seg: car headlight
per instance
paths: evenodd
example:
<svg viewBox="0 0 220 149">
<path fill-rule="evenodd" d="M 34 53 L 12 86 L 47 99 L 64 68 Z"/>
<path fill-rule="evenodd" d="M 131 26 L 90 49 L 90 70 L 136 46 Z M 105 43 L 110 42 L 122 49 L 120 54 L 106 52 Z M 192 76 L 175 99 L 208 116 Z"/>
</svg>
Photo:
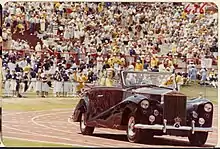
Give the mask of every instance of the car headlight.
<svg viewBox="0 0 220 149">
<path fill-rule="evenodd" d="M 205 123 L 205 119 L 203 118 L 199 118 L 199 124 L 202 125 Z"/>
<path fill-rule="evenodd" d="M 212 110 L 212 105 L 210 103 L 206 103 L 204 106 L 204 110 L 207 112 L 211 112 Z"/>
<path fill-rule="evenodd" d="M 142 103 L 140 104 L 143 109 L 147 109 L 149 106 L 149 101 L 148 100 L 144 100 L 140 102 Z"/>
<path fill-rule="evenodd" d="M 149 118 L 149 120 L 152 124 L 155 120 L 155 116 L 154 115 L 150 115 Z"/>
</svg>

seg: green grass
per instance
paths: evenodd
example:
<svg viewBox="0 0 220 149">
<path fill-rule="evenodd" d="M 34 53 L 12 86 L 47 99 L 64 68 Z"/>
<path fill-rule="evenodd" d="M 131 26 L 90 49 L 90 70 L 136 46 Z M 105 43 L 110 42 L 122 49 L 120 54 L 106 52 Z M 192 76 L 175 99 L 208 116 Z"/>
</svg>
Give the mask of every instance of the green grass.
<svg viewBox="0 0 220 149">
<path fill-rule="evenodd" d="M 28 111 L 47 110 L 55 109 L 74 108 L 77 103 L 78 103 L 79 99 L 80 98 L 55 98 L 57 97 L 49 98 L 33 98 L 28 97 L 30 98 L 4 98 L 2 104 L 3 110 L 9 110 Z M 198 85 L 194 85 L 192 86 L 182 86 L 181 88 L 181 92 L 188 96 L 189 98 L 198 97 L 200 93 L 203 93 L 204 97 L 208 98 L 209 99 L 214 103 L 212 104 L 217 104 L 218 97 L 218 93 L 216 88 L 207 87 L 203 87 Z"/>
<path fill-rule="evenodd" d="M 13 98 L 9 99 L 9 97 L 6 101 L 5 98 L 2 103 L 3 110 L 7 110 L 30 111 L 47 110 L 58 109 L 70 108 L 74 108 L 77 103 L 78 103 L 78 99 L 73 99 L 53 98 L 55 99 L 47 98 Z"/>
<path fill-rule="evenodd" d="M 5 138 L 3 140 L 4 146 L 9 147 L 72 147 L 71 145 L 59 144 L 48 143 L 42 142 L 29 141 L 17 139 L 13 139 Z"/>
<path fill-rule="evenodd" d="M 211 87 L 205 87 L 198 85 L 193 85 L 189 86 L 182 86 L 181 88 L 181 92 L 188 96 L 189 99 L 194 97 L 198 97 L 200 93 L 202 93 L 204 97 L 212 101 L 214 103 L 212 104 L 217 104 L 218 102 L 218 89 Z"/>
</svg>

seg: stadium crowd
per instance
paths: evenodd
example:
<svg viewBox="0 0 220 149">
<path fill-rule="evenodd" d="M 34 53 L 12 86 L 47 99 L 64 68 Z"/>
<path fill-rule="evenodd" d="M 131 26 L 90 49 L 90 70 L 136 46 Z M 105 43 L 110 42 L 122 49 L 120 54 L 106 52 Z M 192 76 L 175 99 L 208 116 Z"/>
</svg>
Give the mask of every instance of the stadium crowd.
<svg viewBox="0 0 220 149">
<path fill-rule="evenodd" d="M 200 79 L 202 84 L 209 80 L 214 87 L 217 87 L 217 75 L 214 69 L 210 70 L 204 67 L 200 68 L 195 67 L 200 64 L 202 59 L 207 58 L 217 59 L 218 42 L 217 39 L 217 13 L 212 11 L 201 13 L 201 11 L 189 13 L 185 10 L 186 3 L 119 3 L 101 2 L 97 3 L 55 2 L 9 2 L 4 5 L 3 14 L 3 26 L 2 39 L 6 48 L 3 52 L 3 77 L 6 96 L 21 96 L 21 94 L 29 91 L 33 88 L 39 96 L 47 97 L 51 86 L 55 96 L 75 94 L 81 90 L 86 82 L 92 82 L 96 80 L 102 80 L 103 77 L 111 77 L 116 76 L 122 70 L 146 71 L 161 72 L 173 72 L 178 68 L 179 60 L 188 62 L 187 73 L 176 73 L 183 78 L 178 82 L 183 85 L 187 80 L 192 81 Z M 30 35 L 30 38 L 36 38 L 38 41 L 32 42 L 28 39 L 22 39 L 26 34 Z M 111 81 L 105 82 L 99 81 L 103 85 L 111 86 Z M 195 3 L 191 5 L 198 6 L 202 3 Z M 18 33 L 18 39 L 12 36 Z M 169 47 L 164 48 L 165 44 Z"/>
</svg>

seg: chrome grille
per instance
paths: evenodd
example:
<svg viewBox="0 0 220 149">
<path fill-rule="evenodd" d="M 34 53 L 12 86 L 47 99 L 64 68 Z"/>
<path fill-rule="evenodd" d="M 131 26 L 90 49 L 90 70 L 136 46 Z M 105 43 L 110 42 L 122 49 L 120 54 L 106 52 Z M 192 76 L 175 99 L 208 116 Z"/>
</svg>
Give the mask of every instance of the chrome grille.
<svg viewBox="0 0 220 149">
<path fill-rule="evenodd" d="M 167 124 L 169 125 L 173 125 L 177 122 L 180 122 L 180 125 L 186 125 L 186 96 L 180 95 L 173 94 L 175 95 L 169 94 L 171 95 L 164 95 L 164 103 L 163 114 L 163 118 L 167 120 Z"/>
</svg>

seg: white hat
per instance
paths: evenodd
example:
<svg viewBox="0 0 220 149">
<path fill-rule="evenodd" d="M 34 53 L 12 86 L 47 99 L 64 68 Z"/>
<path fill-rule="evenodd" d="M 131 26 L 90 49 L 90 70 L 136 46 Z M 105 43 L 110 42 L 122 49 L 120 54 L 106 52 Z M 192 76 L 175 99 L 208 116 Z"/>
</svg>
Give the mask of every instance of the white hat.
<svg viewBox="0 0 220 149">
<path fill-rule="evenodd" d="M 134 70 L 134 66 L 133 65 L 129 65 L 128 70 Z"/>
</svg>

